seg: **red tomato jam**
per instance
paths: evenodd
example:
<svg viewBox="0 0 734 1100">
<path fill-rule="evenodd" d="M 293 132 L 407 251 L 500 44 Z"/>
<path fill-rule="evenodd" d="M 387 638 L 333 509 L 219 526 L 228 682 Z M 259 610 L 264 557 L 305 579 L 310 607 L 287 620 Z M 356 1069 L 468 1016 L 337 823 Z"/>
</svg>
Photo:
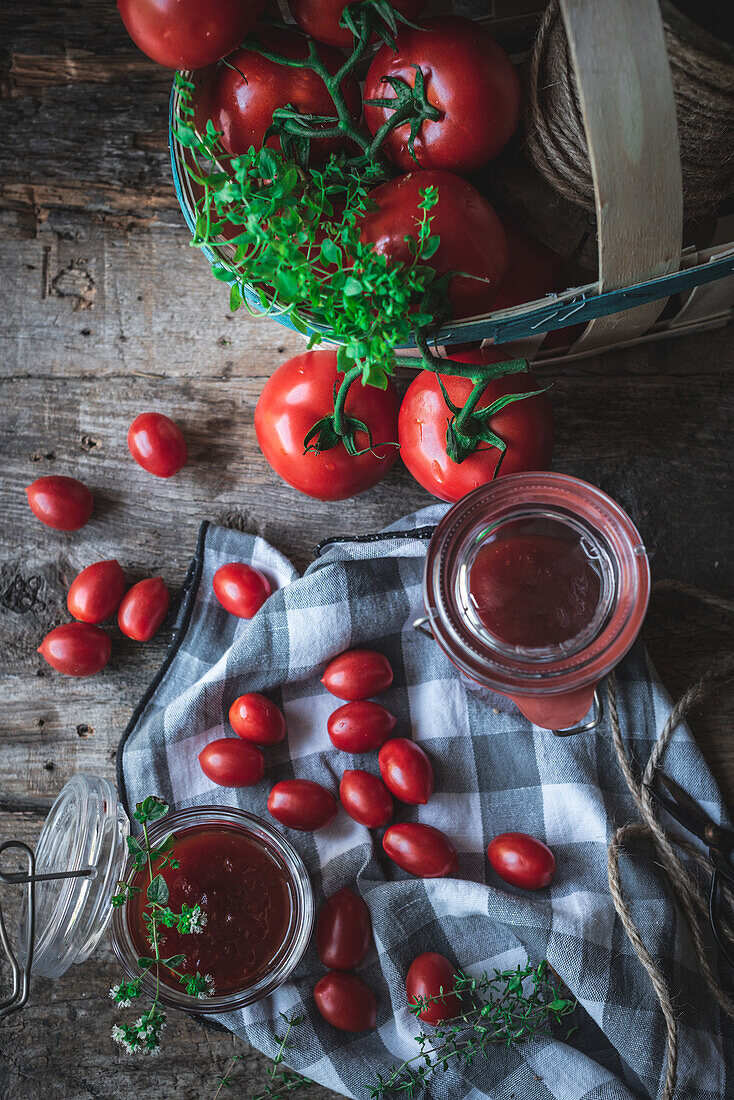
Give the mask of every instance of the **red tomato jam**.
<svg viewBox="0 0 734 1100">
<path fill-rule="evenodd" d="M 167 907 L 180 914 L 182 905 L 199 905 L 207 916 L 203 931 L 186 934 L 158 925 L 160 952 L 163 957 L 184 954 L 186 959 L 175 968 L 186 974 L 211 975 L 217 996 L 253 985 L 267 971 L 286 938 L 292 914 L 292 902 L 286 870 L 261 845 L 235 827 L 218 824 L 210 826 L 196 826 L 176 833 L 174 856 L 180 864 L 177 869 L 167 867 L 160 871 L 170 891 Z M 145 888 L 150 878 L 146 872 L 135 877 L 132 883 L 143 887 L 134 904 L 128 906 L 130 933 L 139 955 L 150 955 L 142 914 L 146 904 Z M 162 967 L 160 979 L 170 985 L 179 986 L 178 978 Z"/>
<path fill-rule="evenodd" d="M 471 564 L 468 582 L 469 596 L 478 618 L 489 633 L 503 645 L 529 649 L 544 649 L 566 645 L 583 634 L 595 618 L 602 594 L 602 582 L 597 563 L 589 556 L 593 549 L 577 530 L 555 520 L 536 519 L 511 521 L 482 542 Z"/>
</svg>

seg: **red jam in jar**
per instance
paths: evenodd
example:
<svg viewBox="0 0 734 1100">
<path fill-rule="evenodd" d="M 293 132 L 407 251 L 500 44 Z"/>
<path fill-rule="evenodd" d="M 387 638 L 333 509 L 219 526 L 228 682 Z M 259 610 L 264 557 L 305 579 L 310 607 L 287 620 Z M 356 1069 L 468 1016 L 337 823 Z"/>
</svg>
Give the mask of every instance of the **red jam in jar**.
<svg viewBox="0 0 734 1100">
<path fill-rule="evenodd" d="M 199 933 L 180 933 L 175 929 L 157 925 L 160 951 L 165 958 L 184 953 L 185 961 L 177 968 L 187 974 L 211 974 L 216 993 L 227 993 L 253 983 L 268 966 L 284 942 L 290 921 L 292 906 L 286 874 L 269 853 L 239 830 L 225 827 L 200 827 L 176 834 L 175 853 L 179 868 L 164 867 L 161 873 L 169 889 L 168 907 L 175 913 L 180 913 L 183 905 L 199 905 L 206 916 L 206 923 Z M 144 887 L 131 907 L 133 940 L 141 955 L 149 954 L 143 915 L 147 901 Z M 133 881 L 133 885 L 147 886 L 147 872 Z M 169 974 L 165 980 L 176 980 Z"/>
<path fill-rule="evenodd" d="M 528 649 L 541 649 L 568 644 L 584 633 L 594 619 L 600 603 L 603 585 L 594 551 L 587 541 L 573 528 L 548 518 L 510 521 L 499 532 L 489 535 L 476 552 L 468 574 L 469 597 L 479 619 L 491 636 L 506 645 Z"/>
</svg>

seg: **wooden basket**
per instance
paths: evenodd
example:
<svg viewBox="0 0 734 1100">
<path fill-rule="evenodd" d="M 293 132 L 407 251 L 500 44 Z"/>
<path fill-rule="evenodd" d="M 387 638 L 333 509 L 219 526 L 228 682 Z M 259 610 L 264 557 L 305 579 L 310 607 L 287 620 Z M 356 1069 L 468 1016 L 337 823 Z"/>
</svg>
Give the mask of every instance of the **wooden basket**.
<svg viewBox="0 0 734 1100">
<path fill-rule="evenodd" d="M 595 191 L 598 251 L 598 279 L 526 304 L 447 324 L 438 332 L 438 345 L 472 341 L 508 345 L 508 354 L 553 363 L 628 344 L 722 326 L 734 315 L 734 243 L 715 244 L 703 250 L 683 247 L 683 202 L 675 102 L 658 0 L 559 0 L 579 92 Z M 185 166 L 190 153 L 171 134 L 170 148 L 175 190 L 189 228 L 194 231 L 196 195 Z M 499 40 L 511 44 L 523 30 L 529 47 L 538 17 L 497 18 L 481 3 L 478 17 Z M 565 351 L 542 349 L 548 331 L 584 324 L 583 331 Z M 240 281 L 231 262 L 232 248 L 225 240 L 202 249 L 211 263 L 231 267 L 233 283 Z M 251 287 L 240 285 L 244 297 L 254 311 L 264 312 L 259 297 Z M 174 83 L 170 104 L 170 121 L 177 116 L 178 92 Z M 275 310 L 269 314 L 293 329 L 288 316 Z M 314 323 L 313 328 L 328 339 L 330 333 Z"/>
</svg>

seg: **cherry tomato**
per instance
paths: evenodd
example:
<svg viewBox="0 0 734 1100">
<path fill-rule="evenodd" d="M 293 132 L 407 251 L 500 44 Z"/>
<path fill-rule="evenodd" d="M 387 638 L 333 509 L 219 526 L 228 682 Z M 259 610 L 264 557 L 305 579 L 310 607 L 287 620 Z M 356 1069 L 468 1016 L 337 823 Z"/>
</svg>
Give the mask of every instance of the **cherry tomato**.
<svg viewBox="0 0 734 1100">
<path fill-rule="evenodd" d="M 357 1032 L 374 1028 L 377 1021 L 377 1006 L 375 996 L 366 983 L 354 974 L 330 970 L 317 984 L 314 989 L 314 999 L 318 1010 L 323 1018 L 335 1028 L 348 1032 Z"/>
<path fill-rule="evenodd" d="M 397 447 L 383 445 L 397 440 L 397 418 L 399 403 L 395 388 L 389 380 L 385 390 L 354 383 L 349 390 L 345 405 L 346 416 L 365 422 L 372 433 L 374 448 L 358 456 L 350 456 L 342 442 L 321 452 L 308 451 L 304 455 L 304 439 L 317 422 L 334 410 L 334 386 L 342 381 L 343 375 L 337 372 L 337 354 L 330 350 L 304 352 L 280 365 L 266 383 L 255 410 L 255 426 L 258 442 L 266 460 L 282 479 L 302 493 L 323 500 L 342 500 L 374 486 L 393 466 L 397 458 Z M 366 433 L 360 430 L 354 434 L 357 450 L 370 447 Z"/>
<path fill-rule="evenodd" d="M 319 958 L 323 965 L 332 970 L 348 970 L 356 968 L 364 959 L 369 949 L 372 936 L 372 927 L 369 909 L 361 897 L 345 886 L 327 900 L 321 910 L 316 927 L 316 941 Z"/>
<path fill-rule="evenodd" d="M 120 605 L 125 589 L 125 575 L 117 560 L 111 559 L 94 563 L 81 571 L 72 582 L 67 595 L 67 606 L 70 613 L 74 618 L 87 623 L 98 624 L 114 615 Z"/>
<path fill-rule="evenodd" d="M 455 502 L 471 490 L 492 480 L 494 476 L 549 468 L 552 456 L 554 432 L 552 406 L 546 392 L 508 404 L 483 423 L 506 443 L 507 448 L 499 469 L 500 450 L 484 442 L 459 464 L 448 456 L 446 436 L 448 422 L 452 414 L 446 403 L 437 375 L 430 371 L 421 371 L 409 386 L 400 409 L 399 432 L 402 459 L 413 477 L 429 492 L 443 500 Z M 529 393 L 543 389 L 543 383 L 530 373 L 525 371 L 491 380 L 477 405 L 478 410 L 488 407 L 499 398 L 512 393 Z M 441 379 L 452 404 L 461 408 L 466 404 L 473 387 L 471 380 L 445 374 Z M 452 358 L 464 362 L 497 362 L 506 359 L 506 353 L 494 348 L 452 353 Z"/>
<path fill-rule="evenodd" d="M 434 789 L 434 776 L 432 764 L 422 748 L 407 738 L 393 738 L 381 746 L 378 756 L 378 760 L 381 776 L 390 793 L 403 802 L 410 804 L 426 804 Z"/>
<path fill-rule="evenodd" d="M 425 952 L 415 958 L 408 971 L 406 979 L 406 989 L 409 1005 L 413 1005 L 420 1000 L 431 1000 L 430 1004 L 417 1015 L 422 1021 L 434 1025 L 461 1015 L 463 1009 L 461 997 L 448 991 L 454 988 L 456 977 L 456 968 L 446 957 L 434 952 Z M 441 999 L 433 1001 L 437 996 Z M 444 991 L 447 995 L 441 996 Z"/>
<path fill-rule="evenodd" d="M 395 728 L 397 719 L 381 705 L 368 700 L 347 703 L 333 712 L 329 717 L 327 723 L 328 734 L 335 747 L 343 752 L 360 753 L 379 748 L 391 735 Z"/>
<path fill-rule="evenodd" d="M 272 124 L 274 111 L 290 105 L 301 113 L 334 118 L 336 114 L 334 103 L 321 77 L 310 68 L 295 68 L 272 61 L 253 50 L 241 48 L 234 51 L 221 66 L 195 74 L 194 110 L 197 129 L 204 133 L 208 118 L 222 134 L 221 143 L 234 156 L 246 153 L 253 146 L 257 151 L 264 146 L 281 149 L 280 137 L 272 134 L 265 143 L 265 133 Z M 305 59 L 309 52 L 309 40 L 293 28 L 262 26 L 256 32 L 257 40 L 269 50 L 291 59 Z M 324 162 L 330 154 L 345 147 L 347 139 L 340 137 L 312 139 L 309 158 L 312 163 Z M 352 118 L 359 118 L 361 102 L 359 86 L 354 75 L 349 75 L 340 86 Z M 332 75 L 339 70 L 345 57 L 332 47 L 320 45 L 315 47 L 319 57 Z"/>
<path fill-rule="evenodd" d="M 534 890 L 541 889 L 549 885 L 554 875 L 556 866 L 554 855 L 546 844 L 530 835 L 518 832 L 508 832 L 497 836 L 490 843 L 487 850 L 489 862 L 500 878 L 513 885 L 526 889 Z"/>
<path fill-rule="evenodd" d="M 207 744 L 197 757 L 203 772 L 209 779 L 220 786 L 235 788 L 253 786 L 263 778 L 265 767 L 265 760 L 263 754 L 259 748 L 237 738 L 219 738 Z"/>
<path fill-rule="evenodd" d="M 360 824 L 372 829 L 380 828 L 392 819 L 394 809 L 392 797 L 384 783 L 376 776 L 364 770 L 348 770 L 343 773 L 339 789 L 340 800 L 347 814 Z"/>
<path fill-rule="evenodd" d="M 68 676 L 81 677 L 93 675 L 105 667 L 109 661 L 111 653 L 111 641 L 109 636 L 98 626 L 82 622 L 72 622 L 57 627 L 48 633 L 37 650 L 53 669 Z"/>
<path fill-rule="evenodd" d="M 236 698 L 229 710 L 229 720 L 235 733 L 244 740 L 259 745 L 273 745 L 283 740 L 286 735 L 286 722 L 282 711 L 264 695 L 257 693 L 248 693 Z"/>
<path fill-rule="evenodd" d="M 350 701 L 361 701 L 387 690 L 393 682 L 393 672 L 389 661 L 383 654 L 367 649 L 353 649 L 341 654 L 332 660 L 325 669 L 321 682 L 328 691 L 339 698 Z"/>
<path fill-rule="evenodd" d="M 267 803 L 268 809 L 272 816 L 283 825 L 301 831 L 317 831 L 329 825 L 337 815 L 338 809 L 333 795 L 324 787 L 314 781 L 294 779 L 281 781 L 272 788 Z"/>
<path fill-rule="evenodd" d="M 418 877 L 427 878 L 440 877 L 457 872 L 459 865 L 457 852 L 452 842 L 443 832 L 429 825 L 418 823 L 401 823 L 389 827 L 383 838 L 383 847 L 386 854 L 402 869 Z"/>
<path fill-rule="evenodd" d="M 418 1018 L 428 1024 L 439 1024 L 446 1020 L 453 1020 L 454 1016 L 460 1016 L 464 1008 L 458 994 L 449 992 L 456 985 L 457 969 L 444 955 L 439 955 L 435 952 L 425 952 L 413 960 L 405 980 L 405 990 L 408 995 L 408 1004 L 412 1005 L 419 1001 L 430 1001 L 428 1007 L 418 1014 Z M 435 997 L 441 998 L 437 1002 L 430 999 Z M 447 997 L 441 997 L 441 992 L 446 992 Z"/>
<path fill-rule="evenodd" d="M 448 295 L 453 317 L 458 319 L 484 314 L 491 309 L 508 266 L 509 255 L 506 237 L 498 216 L 484 197 L 466 179 L 447 171 L 429 170 L 412 172 L 381 184 L 368 194 L 377 209 L 367 211 L 363 219 L 361 238 L 364 243 L 373 243 L 376 252 L 387 256 L 395 262 L 414 263 L 405 237 L 417 235 L 417 224 L 422 213 L 419 207 L 420 191 L 430 186 L 437 188 L 438 202 L 429 212 L 432 219 L 430 232 L 441 240 L 435 253 L 424 262 L 435 270 L 438 277 L 453 271 L 465 273 L 449 279 Z"/>
<path fill-rule="evenodd" d="M 147 412 L 136 416 L 128 431 L 128 445 L 131 455 L 140 466 L 148 472 L 160 478 L 169 478 L 187 464 L 188 452 L 184 436 L 177 424 L 163 413 Z"/>
<path fill-rule="evenodd" d="M 134 42 L 148 57 L 167 68 L 187 70 L 211 64 L 225 56 L 244 39 L 267 6 L 267 0 L 117 0 L 117 6 L 126 28 Z"/>
<path fill-rule="evenodd" d="M 493 305 L 493 310 L 499 310 L 534 301 L 544 297 L 559 287 L 559 281 L 562 263 L 561 257 L 547 248 L 528 233 L 512 219 L 503 214 L 501 220 L 506 234 L 509 250 L 509 265 Z"/>
<path fill-rule="evenodd" d="M 131 587 L 123 598 L 118 610 L 118 626 L 122 633 L 133 640 L 144 642 L 150 640 L 157 632 L 166 617 L 170 604 L 170 596 L 167 588 L 161 577 L 143 579 Z"/>
<path fill-rule="evenodd" d="M 92 515 L 94 504 L 91 492 L 81 481 L 71 477 L 52 475 L 39 478 L 26 488 L 29 506 L 36 517 L 47 526 L 60 531 L 74 531 L 84 527 Z"/>
<path fill-rule="evenodd" d="M 351 31 L 339 25 L 342 14 L 349 0 L 288 0 L 288 5 L 293 16 L 300 28 L 317 41 L 344 48 L 352 47 L 354 39 Z M 427 0 L 391 0 L 390 6 L 412 21 L 418 17 L 427 5 Z"/>
<path fill-rule="evenodd" d="M 439 111 L 437 119 L 422 119 L 415 136 L 412 156 L 409 140 L 413 123 L 408 121 L 390 131 L 382 147 L 387 157 L 403 171 L 410 171 L 418 166 L 429 169 L 445 169 L 461 173 L 474 171 L 493 159 L 509 141 L 520 120 L 521 98 L 520 80 L 508 55 L 477 22 L 451 16 L 440 16 L 425 20 L 419 28 L 400 25 L 396 39 L 397 51 L 385 44 L 377 52 L 367 73 L 364 92 L 364 116 L 366 125 L 373 135 L 393 116 L 395 107 L 369 105 L 371 100 L 396 100 L 396 92 L 387 80 L 400 80 L 412 88 L 415 84 L 417 68 L 422 72 L 427 102 Z"/>
<path fill-rule="evenodd" d="M 232 562 L 219 567 L 213 578 L 213 587 L 216 598 L 225 610 L 239 618 L 251 619 L 260 609 L 272 592 L 271 583 L 261 571 L 241 562 Z"/>
</svg>

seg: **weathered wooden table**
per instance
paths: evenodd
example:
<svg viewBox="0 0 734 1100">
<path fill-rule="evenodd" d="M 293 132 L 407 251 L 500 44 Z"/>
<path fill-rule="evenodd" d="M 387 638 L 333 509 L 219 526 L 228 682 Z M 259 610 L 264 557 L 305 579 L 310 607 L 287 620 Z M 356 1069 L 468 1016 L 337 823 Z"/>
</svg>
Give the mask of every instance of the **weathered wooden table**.
<svg viewBox="0 0 734 1100">
<path fill-rule="evenodd" d="M 15 836 L 33 841 L 52 799 L 75 771 L 114 777 L 116 745 L 136 702 L 163 656 L 170 632 L 141 647 L 114 632 L 114 658 L 103 674 L 84 682 L 52 674 L 35 650 L 46 631 L 66 618 L 65 590 L 77 571 L 93 560 L 117 556 L 131 579 L 160 573 L 172 588 L 182 581 L 202 518 L 259 532 L 304 568 L 316 542 L 330 534 L 375 529 L 430 500 L 401 467 L 365 496 L 336 505 L 318 504 L 283 486 L 261 457 L 253 431 L 253 408 L 265 379 L 281 360 L 302 349 L 301 338 L 270 322 L 227 313 L 227 297 L 189 241 L 169 180 L 166 117 L 170 75 L 136 53 L 108 0 L 27 0 L 0 15 L 3 87 L 0 159 L 2 390 L 0 482 L 0 613 L 3 703 L 0 724 L 0 840 Z M 734 595 L 734 482 L 731 329 L 596 357 L 553 373 L 558 433 L 555 467 L 597 482 L 631 512 L 650 548 L 654 578 L 694 586 L 723 599 Z M 265 1059 L 232 1038 L 173 1013 L 161 1057 L 154 1062 L 127 1057 L 108 1038 L 115 1015 L 106 991 L 118 972 L 109 950 L 54 983 L 36 982 L 29 1008 L 0 1025 L 0 1096 L 9 1098 L 175 1096 L 180 1100 L 211 1096 L 234 1051 L 246 1054 L 233 1071 L 234 1096 L 250 1096 L 265 1071 Z M 732 615 L 689 595 L 668 588 L 654 595 L 645 630 L 647 644 L 669 690 L 676 695 L 732 644 Z M 183 426 L 190 448 L 190 465 L 170 483 L 150 478 L 129 459 L 126 431 L 136 413 L 151 408 L 168 412 Z M 84 531 L 67 536 L 41 526 L 28 510 L 23 486 L 47 472 L 79 476 L 95 491 L 96 513 Z M 725 790 L 734 797 L 734 690 L 726 688 L 696 715 L 692 725 Z"/>
</svg>

